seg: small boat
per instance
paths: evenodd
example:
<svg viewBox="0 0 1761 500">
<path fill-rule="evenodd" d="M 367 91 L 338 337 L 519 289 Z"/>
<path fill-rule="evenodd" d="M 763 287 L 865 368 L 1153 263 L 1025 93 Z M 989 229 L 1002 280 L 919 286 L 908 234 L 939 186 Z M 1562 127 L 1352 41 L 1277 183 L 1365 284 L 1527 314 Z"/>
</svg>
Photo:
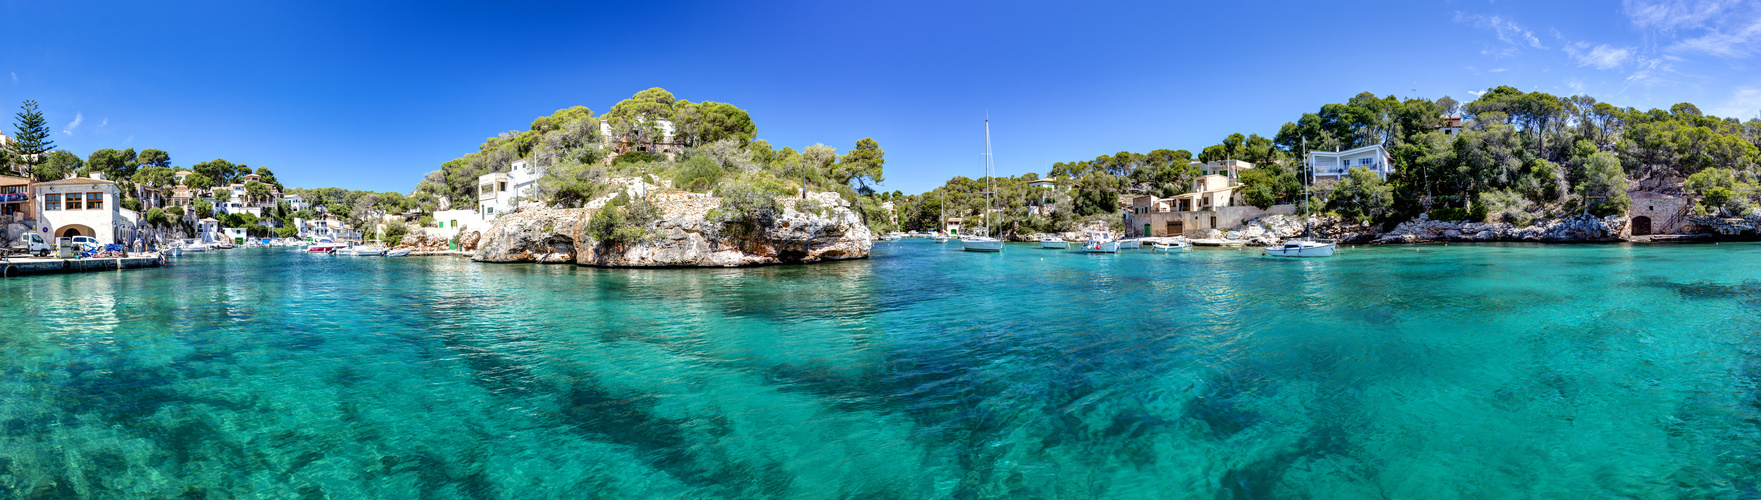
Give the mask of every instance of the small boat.
<svg viewBox="0 0 1761 500">
<path fill-rule="evenodd" d="M 1286 241 L 1280 246 L 1268 247 L 1262 251 L 1262 255 L 1280 257 L 1331 257 L 1337 248 L 1335 244 L 1319 242 L 1312 239 L 1312 229 L 1310 225 L 1308 184 L 1304 182 L 1304 229 L 1302 238 Z M 1304 147 L 1304 156 L 1307 156 L 1305 140 Z"/>
<path fill-rule="evenodd" d="M 190 240 L 181 247 L 184 252 L 205 252 L 210 251 L 214 248 L 195 240 Z"/>
<path fill-rule="evenodd" d="M 1157 242 L 1152 244 L 1152 250 L 1158 252 L 1191 252 L 1191 246 L 1189 243 L 1174 241 L 1176 242 Z"/>
<path fill-rule="evenodd" d="M 1109 234 L 1105 232 L 1095 231 L 1088 232 L 1088 239 L 1083 243 L 1081 247 L 1084 252 L 1091 253 L 1117 253 L 1119 250 L 1119 242 L 1112 240 Z"/>
<path fill-rule="evenodd" d="M 1118 240 L 1118 248 L 1122 250 L 1129 249 L 1137 249 L 1141 248 L 1141 238 L 1126 238 Z"/>
<path fill-rule="evenodd" d="M 404 257 L 410 255 L 411 249 L 409 248 L 398 248 L 400 249 L 391 250 L 384 253 L 384 257 Z"/>
<path fill-rule="evenodd" d="M 336 243 L 333 239 L 320 237 L 306 246 L 305 251 L 313 253 L 326 253 L 340 248 L 344 248 L 344 245 Z"/>
<path fill-rule="evenodd" d="M 1068 242 L 1060 238 L 1054 237 L 1048 237 L 1040 240 L 1041 248 L 1046 249 L 1064 249 L 1068 248 Z"/>
<path fill-rule="evenodd" d="M 1003 247 L 1003 242 L 999 239 L 982 236 L 970 236 L 959 239 L 963 250 L 977 252 L 1000 252 Z"/>
<path fill-rule="evenodd" d="M 1293 240 L 1285 242 L 1282 246 L 1269 247 L 1263 250 L 1263 255 L 1282 257 L 1331 257 L 1336 249 L 1336 245 L 1332 243 L 1324 243 L 1311 240 Z"/>
<path fill-rule="evenodd" d="M 164 256 L 178 257 L 181 256 L 182 250 L 181 248 L 172 246 L 167 246 L 160 249 L 159 253 Z"/>
<path fill-rule="evenodd" d="M 346 247 L 337 249 L 334 253 L 338 255 L 353 256 L 383 256 L 386 250 L 378 247 Z"/>
</svg>

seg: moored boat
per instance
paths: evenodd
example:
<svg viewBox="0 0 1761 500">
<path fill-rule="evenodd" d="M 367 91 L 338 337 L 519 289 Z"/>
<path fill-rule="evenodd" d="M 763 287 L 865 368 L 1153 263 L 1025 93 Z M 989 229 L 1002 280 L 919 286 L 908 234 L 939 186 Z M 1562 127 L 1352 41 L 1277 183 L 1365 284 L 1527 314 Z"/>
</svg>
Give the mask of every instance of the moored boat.
<svg viewBox="0 0 1761 500">
<path fill-rule="evenodd" d="M 1338 246 L 1336 244 L 1319 242 L 1311 240 L 1300 239 L 1287 241 L 1281 246 L 1270 247 L 1263 250 L 1263 255 L 1282 257 L 1331 257 Z"/>
<path fill-rule="evenodd" d="M 1119 242 L 1111 239 L 1111 235 L 1105 232 L 1099 231 L 1092 231 L 1088 233 L 1088 237 L 1081 247 L 1084 252 L 1091 253 L 1117 253 L 1119 250 Z"/>
<path fill-rule="evenodd" d="M 384 253 L 384 256 L 389 257 L 404 257 L 409 255 L 412 249 L 408 248 L 398 248 L 400 249 L 391 250 Z"/>
<path fill-rule="evenodd" d="M 305 251 L 313 253 L 326 253 L 340 248 L 344 248 L 344 245 L 336 243 L 334 240 L 326 237 L 321 237 L 316 239 L 311 243 L 306 246 Z"/>
<path fill-rule="evenodd" d="M 1158 252 L 1191 252 L 1191 244 L 1184 242 L 1174 241 L 1172 242 L 1156 242 L 1152 244 L 1152 250 Z"/>
<path fill-rule="evenodd" d="M 984 232 L 978 235 L 968 237 L 964 236 L 960 238 L 962 249 L 966 251 L 979 252 L 1000 252 L 1003 247 L 1003 243 L 1000 239 L 989 237 L 990 221 L 991 217 L 986 213 Z M 991 145 L 988 122 L 988 118 L 985 122 L 986 147 L 985 156 L 986 178 L 987 184 L 986 197 L 987 201 L 986 207 L 987 213 L 992 205 L 992 193 L 994 189 L 992 175 L 993 166 Z"/>
<path fill-rule="evenodd" d="M 1040 239 L 1041 248 L 1048 249 L 1063 249 L 1068 248 L 1069 242 L 1057 237 L 1048 237 Z"/>
</svg>

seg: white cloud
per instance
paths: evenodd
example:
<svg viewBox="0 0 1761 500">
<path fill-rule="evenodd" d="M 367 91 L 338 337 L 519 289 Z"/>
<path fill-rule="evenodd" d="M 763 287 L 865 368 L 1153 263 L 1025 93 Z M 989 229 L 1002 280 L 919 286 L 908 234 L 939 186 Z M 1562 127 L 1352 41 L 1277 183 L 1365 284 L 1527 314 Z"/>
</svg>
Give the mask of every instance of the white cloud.
<svg viewBox="0 0 1761 500">
<path fill-rule="evenodd" d="M 1469 90 L 1468 93 L 1475 96 L 1476 98 L 1486 93 L 1486 91 L 1482 90 Z"/>
<path fill-rule="evenodd" d="M 1746 25 L 1738 27 L 1733 32 L 1726 32 L 1719 29 L 1709 29 L 1705 35 L 1681 41 L 1671 46 L 1671 50 L 1698 52 L 1726 58 L 1744 58 L 1756 51 L 1758 45 L 1761 45 L 1761 17 L 1757 17 Z"/>
<path fill-rule="evenodd" d="M 1507 71 L 1507 69 L 1505 68 L 1497 68 L 1493 69 L 1487 71 L 1493 73 L 1501 73 Z"/>
<path fill-rule="evenodd" d="M 1722 117 L 1732 117 L 1740 119 L 1755 118 L 1761 111 L 1761 88 L 1747 87 L 1735 89 L 1731 98 L 1718 106 L 1709 110 L 1712 114 Z"/>
<path fill-rule="evenodd" d="M 1742 0 L 1623 0 L 1623 10 L 1633 25 L 1663 40 L 1673 40 L 1664 50 L 1679 53 L 1699 53 L 1726 58 L 1744 58 L 1761 51 L 1761 3 Z"/>
<path fill-rule="evenodd" d="M 1573 95 L 1581 95 L 1585 93 L 1585 86 L 1582 81 L 1574 78 L 1566 81 L 1567 87 L 1571 89 Z"/>
<path fill-rule="evenodd" d="M 10 72 L 11 77 L 12 81 L 16 83 L 20 80 L 19 79 L 15 72 Z"/>
<path fill-rule="evenodd" d="M 1666 74 L 1677 74 L 1672 65 L 1664 64 L 1663 60 L 1646 58 L 1641 56 L 1636 58 L 1637 70 L 1626 78 L 1627 82 L 1648 87 L 1654 87 L 1667 84 L 1675 83 L 1674 81 L 1665 77 Z"/>
<path fill-rule="evenodd" d="M 1633 57 L 1635 49 L 1631 47 L 1618 48 L 1603 44 L 1591 47 L 1586 42 L 1573 42 L 1564 46 L 1563 50 L 1570 56 L 1578 62 L 1579 66 L 1593 66 L 1598 69 L 1606 70 L 1615 68 L 1620 66 L 1629 59 Z"/>
<path fill-rule="evenodd" d="M 1483 50 L 1482 54 L 1498 57 L 1508 57 L 1520 54 L 1520 48 L 1525 47 L 1540 49 L 1547 49 L 1532 32 L 1509 20 L 1498 16 L 1471 15 L 1457 12 L 1453 22 L 1470 24 L 1475 27 L 1493 31 L 1497 39 L 1506 45 L 1501 48 L 1490 48 Z"/>
<path fill-rule="evenodd" d="M 1698 28 L 1731 6 L 1742 2 L 1727 0 L 1623 0 L 1623 10 L 1635 26 L 1644 29 L 1673 30 Z"/>
<path fill-rule="evenodd" d="M 63 130 L 64 134 L 72 135 L 74 130 L 83 122 L 83 114 L 76 111 L 76 118 L 68 125 Z"/>
<path fill-rule="evenodd" d="M 99 126 L 100 128 L 105 127 L 107 126 L 108 122 L 108 118 L 106 117 L 104 118 L 103 118 Z"/>
</svg>

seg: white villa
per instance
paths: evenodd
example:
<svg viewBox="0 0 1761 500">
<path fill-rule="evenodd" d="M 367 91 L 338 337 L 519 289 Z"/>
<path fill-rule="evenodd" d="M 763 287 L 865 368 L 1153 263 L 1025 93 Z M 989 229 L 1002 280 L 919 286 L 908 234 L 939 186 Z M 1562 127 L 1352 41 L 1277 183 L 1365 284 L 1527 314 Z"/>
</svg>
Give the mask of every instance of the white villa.
<svg viewBox="0 0 1761 500">
<path fill-rule="evenodd" d="M 119 187 L 112 181 L 90 178 L 72 178 L 32 184 L 32 199 L 38 227 L 52 238 L 78 236 L 90 236 L 105 244 L 122 243 L 132 237 L 131 225 L 124 220 L 118 202 Z"/>
<path fill-rule="evenodd" d="M 1379 144 L 1337 152 L 1311 151 L 1306 162 L 1312 173 L 1311 182 L 1331 181 L 1338 181 L 1346 176 L 1351 168 L 1366 168 L 1385 179 L 1394 170 L 1392 157 L 1384 147 Z"/>
<path fill-rule="evenodd" d="M 304 199 L 300 195 L 294 194 L 282 197 L 281 201 L 287 203 L 292 211 L 305 210 L 308 206 Z"/>
<path fill-rule="evenodd" d="M 519 160 L 512 163 L 509 172 L 498 172 L 480 176 L 477 183 L 479 188 L 478 201 L 480 218 L 486 221 L 495 219 L 499 213 L 507 212 L 516 207 L 519 201 L 534 199 L 537 193 L 536 184 L 541 174 L 525 160 Z"/>
</svg>

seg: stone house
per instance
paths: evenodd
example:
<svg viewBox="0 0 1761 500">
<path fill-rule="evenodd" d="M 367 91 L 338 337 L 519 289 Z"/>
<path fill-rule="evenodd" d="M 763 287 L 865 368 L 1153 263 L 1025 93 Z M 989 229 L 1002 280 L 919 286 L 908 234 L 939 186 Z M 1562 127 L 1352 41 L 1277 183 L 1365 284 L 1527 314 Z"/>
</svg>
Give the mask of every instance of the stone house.
<svg viewBox="0 0 1761 500">
<path fill-rule="evenodd" d="M 1629 220 L 1627 226 L 1629 236 L 1647 236 L 1657 234 L 1681 234 L 1691 224 L 1688 217 L 1692 199 L 1648 191 L 1636 191 L 1627 193 L 1633 202 L 1627 213 Z"/>
</svg>

